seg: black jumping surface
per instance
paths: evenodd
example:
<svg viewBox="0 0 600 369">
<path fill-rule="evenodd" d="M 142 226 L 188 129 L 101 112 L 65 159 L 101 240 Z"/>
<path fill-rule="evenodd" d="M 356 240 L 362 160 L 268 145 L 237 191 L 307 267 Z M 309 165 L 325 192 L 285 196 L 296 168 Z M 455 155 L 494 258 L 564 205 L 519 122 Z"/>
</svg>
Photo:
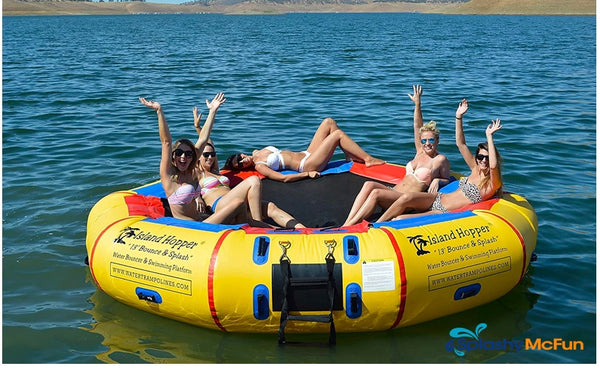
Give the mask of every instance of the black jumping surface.
<svg viewBox="0 0 600 369">
<path fill-rule="evenodd" d="M 338 174 L 329 174 L 316 179 L 306 179 L 294 182 L 285 183 L 266 179 L 261 180 L 263 187 L 262 192 L 263 200 L 271 201 L 294 217 L 307 227 L 316 228 L 341 226 L 345 220 L 351 208 L 355 198 L 364 183 L 370 179 L 352 173 L 347 172 Z M 377 209 L 369 220 L 378 218 L 381 214 L 381 209 Z"/>
</svg>

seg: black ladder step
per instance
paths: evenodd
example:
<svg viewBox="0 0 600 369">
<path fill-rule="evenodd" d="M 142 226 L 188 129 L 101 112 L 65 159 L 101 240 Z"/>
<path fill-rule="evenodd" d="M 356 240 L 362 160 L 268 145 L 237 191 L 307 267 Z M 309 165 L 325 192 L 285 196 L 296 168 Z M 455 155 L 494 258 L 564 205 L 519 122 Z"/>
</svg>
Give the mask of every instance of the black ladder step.
<svg viewBox="0 0 600 369">
<path fill-rule="evenodd" d="M 286 320 L 305 321 L 313 322 L 326 323 L 330 323 L 332 320 L 332 316 L 328 314 L 326 315 L 288 315 Z"/>
<path fill-rule="evenodd" d="M 295 287 L 319 287 L 328 286 L 329 282 L 329 278 L 295 278 L 293 277 L 289 279 L 290 285 L 290 286 Z"/>
</svg>

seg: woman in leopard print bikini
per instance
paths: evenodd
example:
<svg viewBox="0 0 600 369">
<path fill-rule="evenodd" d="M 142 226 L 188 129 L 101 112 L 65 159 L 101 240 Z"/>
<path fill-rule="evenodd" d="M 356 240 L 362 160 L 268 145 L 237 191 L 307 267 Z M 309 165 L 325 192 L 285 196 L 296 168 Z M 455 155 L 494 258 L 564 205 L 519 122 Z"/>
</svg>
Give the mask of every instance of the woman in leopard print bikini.
<svg viewBox="0 0 600 369">
<path fill-rule="evenodd" d="M 502 128 L 499 119 L 493 120 L 486 129 L 487 142 L 478 144 L 475 156 L 470 152 L 466 143 L 462 123 L 463 116 L 468 110 L 468 101 L 464 98 L 459 104 L 456 113 L 456 144 L 467 165 L 472 169 L 470 175 L 461 179 L 457 190 L 450 193 L 425 193 L 413 192 L 404 194 L 396 200 L 378 220 L 378 222 L 401 218 L 415 215 L 413 214 L 401 215 L 409 208 L 421 213 L 416 215 L 421 215 L 431 213 L 443 213 L 461 208 L 467 205 L 480 202 L 489 199 L 502 190 L 502 178 L 499 164 L 501 160 L 500 156 L 495 147 L 493 140 L 493 134 Z"/>
</svg>

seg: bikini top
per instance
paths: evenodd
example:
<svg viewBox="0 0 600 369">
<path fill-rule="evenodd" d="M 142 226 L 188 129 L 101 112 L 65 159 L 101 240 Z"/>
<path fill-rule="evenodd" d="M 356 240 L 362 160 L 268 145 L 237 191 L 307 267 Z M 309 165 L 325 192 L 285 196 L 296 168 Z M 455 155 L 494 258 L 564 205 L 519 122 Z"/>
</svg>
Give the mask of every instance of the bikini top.
<svg viewBox="0 0 600 369">
<path fill-rule="evenodd" d="M 412 160 L 406 164 L 406 174 L 415 177 L 417 181 L 425 185 L 430 186 L 432 179 L 432 174 L 430 169 L 426 167 L 420 167 L 415 170 L 412 165 Z"/>
<path fill-rule="evenodd" d="M 212 191 L 217 188 L 222 187 L 230 188 L 230 182 L 228 177 L 224 176 L 215 177 L 208 175 L 207 177 L 205 174 L 199 184 L 200 192 L 202 196 Z"/>
<path fill-rule="evenodd" d="M 168 202 L 172 205 L 182 205 L 191 203 L 195 199 L 200 195 L 200 191 L 199 187 L 194 189 L 194 186 L 190 184 L 183 184 L 175 190 L 168 198 Z"/>
<path fill-rule="evenodd" d="M 482 201 L 482 197 L 479 188 L 475 184 L 467 182 L 469 177 L 464 177 L 460 179 L 458 187 L 464 194 L 472 203 L 478 203 Z"/>
<path fill-rule="evenodd" d="M 285 163 L 282 155 L 280 150 L 273 146 L 269 146 L 264 148 L 272 152 L 267 156 L 266 161 L 257 161 L 256 164 L 263 164 L 267 165 L 271 169 L 276 171 L 285 169 Z"/>
</svg>

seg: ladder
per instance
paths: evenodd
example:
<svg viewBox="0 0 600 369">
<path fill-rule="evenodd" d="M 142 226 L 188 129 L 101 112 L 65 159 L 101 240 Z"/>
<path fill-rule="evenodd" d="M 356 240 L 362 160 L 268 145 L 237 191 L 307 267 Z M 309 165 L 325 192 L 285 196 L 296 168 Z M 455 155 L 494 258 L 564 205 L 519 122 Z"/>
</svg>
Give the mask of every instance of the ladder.
<svg viewBox="0 0 600 369">
<path fill-rule="evenodd" d="M 280 259 L 280 263 L 281 273 L 283 277 L 283 286 L 281 314 L 279 333 L 279 344 L 286 344 L 285 329 L 288 321 L 297 321 L 322 323 L 330 325 L 328 342 L 330 346 L 336 344 L 336 334 L 333 316 L 334 305 L 334 301 L 336 290 L 334 274 L 335 259 L 333 255 L 333 250 L 335 246 L 335 241 L 326 241 L 328 248 L 328 253 L 325 257 L 326 271 L 326 275 L 311 277 L 294 276 L 292 272 L 291 262 L 286 253 L 290 245 L 281 245 L 284 252 Z M 299 315 L 291 314 L 289 300 L 296 290 L 308 289 L 307 288 L 323 290 L 327 292 L 329 310 L 329 314 Z"/>
</svg>

